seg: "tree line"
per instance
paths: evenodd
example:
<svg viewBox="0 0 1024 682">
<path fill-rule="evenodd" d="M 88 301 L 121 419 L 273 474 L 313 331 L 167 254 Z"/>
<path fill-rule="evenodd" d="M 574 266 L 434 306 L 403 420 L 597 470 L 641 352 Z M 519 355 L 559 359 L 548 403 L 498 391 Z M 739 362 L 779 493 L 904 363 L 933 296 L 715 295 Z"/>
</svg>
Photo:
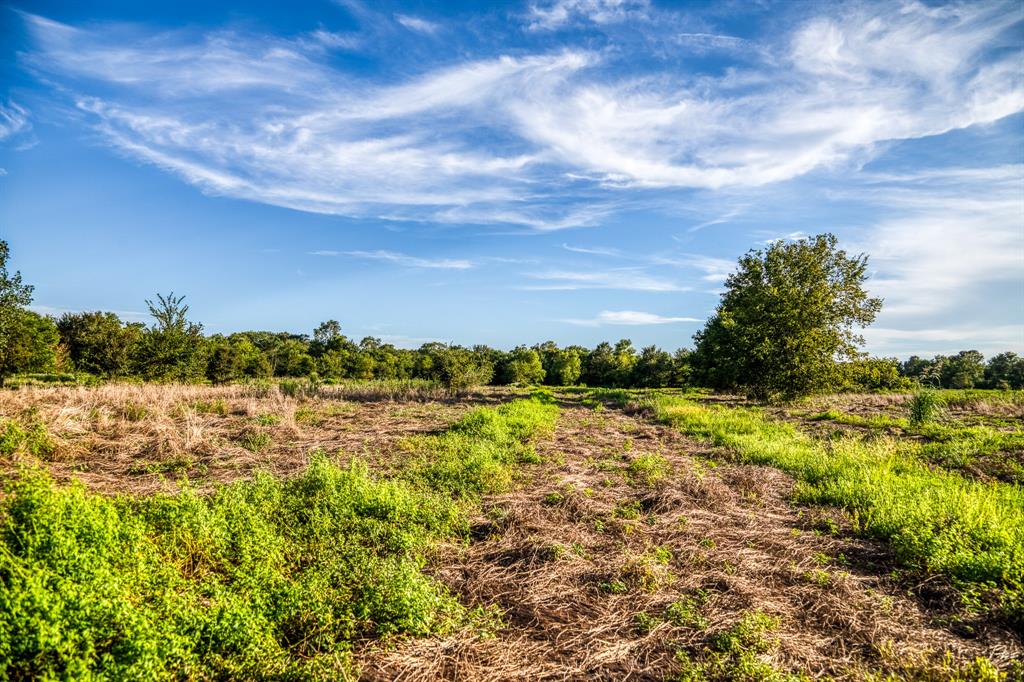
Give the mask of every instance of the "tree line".
<svg viewBox="0 0 1024 682">
<path fill-rule="evenodd" d="M 152 322 L 125 322 L 112 312 L 69 312 L 55 318 L 28 310 L 33 288 L 7 270 L 8 246 L 0 240 L 0 386 L 5 378 L 16 373 L 73 373 L 105 380 L 220 383 L 277 377 L 308 377 L 319 381 L 427 379 L 457 390 L 480 385 L 540 384 L 635 388 L 695 386 L 744 391 L 760 399 L 789 398 L 825 390 L 897 390 L 919 385 L 955 388 L 1024 388 L 1024 359 L 1009 351 L 987 361 L 973 349 L 931 359 L 869 358 L 857 350 L 862 341 L 851 329 L 871 322 L 882 303 L 864 292 L 867 256 L 847 257 L 830 234 L 791 243 L 778 242 L 741 258 L 715 314 L 695 337 L 696 347 L 669 352 L 653 345 L 637 350 L 629 339 L 588 348 L 576 345 L 561 347 L 552 341 L 507 350 L 432 342 L 415 349 L 402 349 L 373 337 L 350 339 L 336 320 L 325 321 L 309 334 L 259 331 L 206 335 L 201 324 L 190 319 L 184 297 L 170 293 L 146 302 Z"/>
</svg>

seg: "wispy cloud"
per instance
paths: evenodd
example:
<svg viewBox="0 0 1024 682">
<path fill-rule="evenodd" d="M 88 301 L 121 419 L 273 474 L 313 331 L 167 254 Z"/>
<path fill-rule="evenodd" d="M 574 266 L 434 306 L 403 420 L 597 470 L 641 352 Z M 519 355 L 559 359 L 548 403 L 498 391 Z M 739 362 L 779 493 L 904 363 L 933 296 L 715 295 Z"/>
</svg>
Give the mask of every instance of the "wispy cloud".
<svg viewBox="0 0 1024 682">
<path fill-rule="evenodd" d="M 623 311 L 601 311 L 596 317 L 588 319 L 566 318 L 560 321 L 570 324 L 581 326 L 604 326 L 615 325 L 638 326 L 670 324 L 688 322 L 699 322 L 699 318 L 678 316 L 663 316 L 647 312 L 625 310 Z"/>
<path fill-rule="evenodd" d="M 6 103 L 0 101 L 0 141 L 7 139 L 26 132 L 31 129 L 31 125 L 29 121 L 29 112 L 11 100 Z"/>
<path fill-rule="evenodd" d="M 553 30 L 575 22 L 588 22 L 598 24 L 621 22 L 629 19 L 646 18 L 649 7 L 648 0 L 554 0 L 546 2 L 539 2 L 529 5 L 528 26 L 531 30 Z"/>
<path fill-rule="evenodd" d="M 436 34 L 442 28 L 439 24 L 426 20 L 422 18 L 403 14 L 396 14 L 395 19 L 398 23 L 410 30 L 430 35 Z"/>
<path fill-rule="evenodd" d="M 465 270 L 474 267 L 473 261 L 463 259 L 433 258 L 423 258 L 386 250 L 364 251 L 357 250 L 340 252 L 330 251 L 323 251 L 313 252 L 313 255 L 335 256 L 342 255 L 356 258 L 390 262 L 405 267 L 435 269 L 444 269 Z"/>
<path fill-rule="evenodd" d="M 689 291 L 689 287 L 684 287 L 671 280 L 650 275 L 637 268 L 623 268 L 604 271 L 572 271 L 552 270 L 525 274 L 528 278 L 544 281 L 540 284 L 519 286 L 519 288 L 529 290 L 570 290 L 593 289 L 612 289 L 634 291 L 667 292 Z"/>
<path fill-rule="evenodd" d="M 614 257 L 621 257 L 623 254 L 621 250 L 608 247 L 586 247 L 572 246 L 568 244 L 562 244 L 563 248 L 568 251 L 576 253 Z"/>
<path fill-rule="evenodd" d="M 168 170 L 209 192 L 313 212 L 410 220 L 512 224 L 542 230 L 593 224 L 608 213 L 588 210 L 602 201 L 620 200 L 627 188 L 721 188 L 765 185 L 869 157 L 881 142 L 928 136 L 999 119 L 1024 109 L 1021 49 L 1006 34 L 1020 17 L 1012 2 L 951 5 L 936 11 L 920 4 L 855 6 L 836 12 L 826 5 L 788 34 L 755 46 L 771 57 L 715 75 L 692 76 L 655 65 L 624 75 L 615 60 L 631 60 L 631 54 L 568 47 L 560 51 L 476 58 L 425 69 L 420 75 L 388 84 L 370 83 L 334 66 L 323 54 L 324 46 L 350 46 L 354 37 L 323 30 L 294 40 L 231 31 L 152 33 L 137 27 L 81 28 L 26 14 L 34 45 L 23 61 L 78 96 L 75 102 L 111 144 L 125 153 Z M 533 28 L 555 28 L 578 20 L 598 25 L 648 21 L 649 5 L 625 0 L 562 0 L 531 5 L 528 21 Z M 675 36 L 688 42 L 725 47 L 731 39 L 708 32 Z M 433 23 L 400 14 L 395 19 L 411 30 L 434 31 Z M 690 230 L 729 221 L 729 213 Z"/>
</svg>

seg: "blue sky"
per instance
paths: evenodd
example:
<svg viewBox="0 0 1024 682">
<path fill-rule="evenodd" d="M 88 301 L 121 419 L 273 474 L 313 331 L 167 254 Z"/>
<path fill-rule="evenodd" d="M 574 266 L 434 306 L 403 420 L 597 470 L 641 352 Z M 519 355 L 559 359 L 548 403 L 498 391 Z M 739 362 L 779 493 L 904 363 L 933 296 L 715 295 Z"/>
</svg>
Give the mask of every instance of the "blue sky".
<svg viewBox="0 0 1024 682">
<path fill-rule="evenodd" d="M 0 8 L 0 233 L 12 245 L 13 263 L 36 287 L 36 309 L 47 311 L 106 309 L 140 320 L 145 298 L 170 290 L 187 295 L 194 317 L 215 333 L 257 328 L 308 332 L 322 319 L 337 318 L 349 336 L 373 335 L 408 347 L 433 339 L 507 347 L 546 340 L 586 344 L 628 336 L 638 345 L 686 346 L 716 305 L 724 278 L 739 255 L 770 240 L 833 231 L 847 250 L 871 254 L 871 291 L 885 298 L 884 310 L 867 334 L 869 352 L 884 355 L 934 354 L 967 348 L 1024 351 L 1024 16 L 1020 3 L 647 2 L 630 0 L 553 0 L 509 3 L 375 3 L 341 0 L 294 3 L 15 2 Z"/>
</svg>

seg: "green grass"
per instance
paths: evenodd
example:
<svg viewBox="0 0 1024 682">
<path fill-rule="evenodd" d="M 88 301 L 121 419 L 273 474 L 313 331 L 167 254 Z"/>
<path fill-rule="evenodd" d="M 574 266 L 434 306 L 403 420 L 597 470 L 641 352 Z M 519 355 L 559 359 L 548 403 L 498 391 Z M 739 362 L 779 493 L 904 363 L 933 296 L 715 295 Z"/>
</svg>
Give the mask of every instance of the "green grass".
<svg viewBox="0 0 1024 682">
<path fill-rule="evenodd" d="M 188 489 L 176 494 L 137 498 L 100 496 L 75 483 L 61 488 L 43 470 L 27 470 L 4 481 L 0 495 L 0 679 L 353 679 L 358 673 L 350 655 L 355 644 L 366 639 L 437 634 L 467 625 L 493 626 L 493 614 L 468 610 L 422 571 L 433 543 L 468 536 L 467 500 L 491 485 L 491 475 L 455 458 L 462 455 L 488 456 L 507 468 L 531 449 L 526 442 L 553 425 L 558 409 L 532 400 L 475 411 L 442 434 L 430 437 L 422 459 L 390 479 L 375 477 L 360 459 L 342 467 L 316 455 L 303 475 L 286 481 L 264 474 L 217 488 L 210 496 Z"/>
<path fill-rule="evenodd" d="M 514 401 L 495 408 L 482 408 L 471 411 L 444 433 L 407 439 L 404 444 L 413 457 L 405 466 L 405 476 L 432 489 L 460 499 L 471 499 L 480 495 L 508 489 L 512 484 L 514 464 L 518 462 L 535 463 L 539 461 L 532 443 L 535 438 L 551 431 L 557 419 L 558 409 L 555 405 L 536 399 Z"/>
<path fill-rule="evenodd" d="M 833 409 L 808 416 L 808 421 L 826 421 L 867 428 L 877 431 L 896 431 L 904 435 L 917 436 L 925 440 L 918 446 L 908 445 L 907 452 L 946 468 L 959 470 L 973 468 L 1006 481 L 1024 484 L 1024 468 L 1012 456 L 1000 457 L 999 453 L 1010 453 L 1024 450 L 1024 432 L 1017 430 L 1011 431 L 998 429 L 985 425 L 966 425 L 952 421 L 915 420 L 884 415 L 860 416 Z"/>
<path fill-rule="evenodd" d="M 776 466 L 797 478 L 796 497 L 801 502 L 840 506 L 851 513 L 856 528 L 863 534 L 890 542 L 901 562 L 912 567 L 949 576 L 968 588 L 998 588 L 1003 612 L 1015 624 L 1024 624 L 1024 492 L 1018 485 L 976 482 L 954 473 L 931 469 L 919 460 L 921 446 L 888 438 L 818 441 L 789 424 L 770 420 L 759 410 L 700 405 L 680 398 L 660 397 L 653 401 L 656 418 L 688 433 L 732 450 L 741 461 Z"/>
</svg>

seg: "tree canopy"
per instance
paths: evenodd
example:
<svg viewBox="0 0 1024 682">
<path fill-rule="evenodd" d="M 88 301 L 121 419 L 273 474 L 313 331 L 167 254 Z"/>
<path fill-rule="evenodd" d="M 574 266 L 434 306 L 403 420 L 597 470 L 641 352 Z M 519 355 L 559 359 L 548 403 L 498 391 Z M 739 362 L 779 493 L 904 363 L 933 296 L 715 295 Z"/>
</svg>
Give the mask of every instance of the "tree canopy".
<svg viewBox="0 0 1024 682">
<path fill-rule="evenodd" d="M 762 250 L 752 250 L 739 259 L 738 270 L 727 278 L 721 303 L 702 331 L 697 333 L 693 364 L 701 382 L 713 388 L 742 390 L 759 399 L 790 399 L 841 385 L 841 362 L 855 359 L 863 339 L 854 329 L 871 324 L 882 305 L 881 299 L 870 297 L 864 287 L 868 260 L 866 255 L 850 256 L 838 247 L 835 235 L 825 234 L 793 242 L 777 241 Z"/>
</svg>

